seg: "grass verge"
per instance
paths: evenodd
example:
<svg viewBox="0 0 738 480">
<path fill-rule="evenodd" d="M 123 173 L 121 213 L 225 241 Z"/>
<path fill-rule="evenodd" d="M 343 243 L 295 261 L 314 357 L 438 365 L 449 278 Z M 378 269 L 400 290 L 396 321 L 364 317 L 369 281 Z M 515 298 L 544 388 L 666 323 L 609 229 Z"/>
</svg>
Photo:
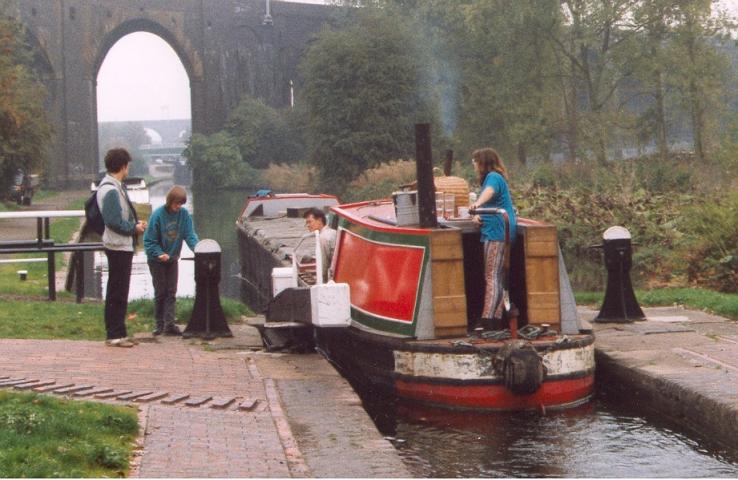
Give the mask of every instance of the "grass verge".
<svg viewBox="0 0 738 480">
<path fill-rule="evenodd" d="M 703 289 L 691 288 L 664 288 L 649 290 L 635 290 L 636 298 L 641 306 L 667 306 L 678 305 L 687 308 L 705 311 L 729 318 L 738 321 L 738 295 L 718 292 Z M 575 296 L 577 304 L 598 306 L 602 304 L 604 297 L 603 292 L 576 292 Z"/>
<path fill-rule="evenodd" d="M 17 478 L 82 477 L 124 477 L 128 472 L 129 460 L 138 429 L 137 415 L 134 408 L 81 401 L 64 400 L 44 395 L 0 391 L 0 476 Z"/>
<path fill-rule="evenodd" d="M 105 336 L 103 317 L 104 304 L 99 301 L 77 304 L 72 301 L 62 301 L 50 302 L 37 297 L 13 297 L 6 295 L 0 295 L 3 307 L 0 311 L 0 338 L 35 339 L 96 340 L 103 340 Z M 136 300 L 129 303 L 126 325 L 129 335 L 152 330 L 154 325 L 154 302 L 150 300 Z M 228 324 L 240 323 L 241 315 L 250 315 L 250 310 L 240 302 L 229 299 L 220 299 Z M 177 315 L 180 323 L 186 323 L 190 318 L 194 302 L 192 298 L 177 299 Z"/>
</svg>

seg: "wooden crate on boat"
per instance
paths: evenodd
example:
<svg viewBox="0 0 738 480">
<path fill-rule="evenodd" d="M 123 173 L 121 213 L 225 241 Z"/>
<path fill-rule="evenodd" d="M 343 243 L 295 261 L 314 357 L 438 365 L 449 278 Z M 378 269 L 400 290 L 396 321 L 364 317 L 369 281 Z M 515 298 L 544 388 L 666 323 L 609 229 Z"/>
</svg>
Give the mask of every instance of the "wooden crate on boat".
<svg viewBox="0 0 738 480">
<path fill-rule="evenodd" d="M 462 241 L 461 231 L 456 229 L 439 229 L 433 231 L 431 237 L 431 269 L 435 334 L 437 338 L 465 335 L 467 327 L 467 318 Z"/>
<path fill-rule="evenodd" d="M 521 313 L 520 322 L 533 325 L 550 324 L 553 329 L 560 330 L 560 310 L 558 246 L 556 226 L 535 222 L 520 222 L 517 227 L 518 237 L 516 245 L 511 254 L 511 299 L 518 307 Z"/>
</svg>

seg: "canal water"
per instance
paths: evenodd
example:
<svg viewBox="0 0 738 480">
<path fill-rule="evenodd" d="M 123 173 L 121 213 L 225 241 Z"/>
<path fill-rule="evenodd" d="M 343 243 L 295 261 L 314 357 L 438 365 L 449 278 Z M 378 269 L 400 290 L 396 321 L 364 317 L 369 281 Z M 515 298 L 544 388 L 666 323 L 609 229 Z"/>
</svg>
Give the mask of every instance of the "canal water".
<svg viewBox="0 0 738 480">
<path fill-rule="evenodd" d="M 477 414 L 466 412 L 451 412 L 386 401 L 367 403 L 367 409 L 380 430 L 395 446 L 413 475 L 424 477 L 668 477 L 736 477 L 738 473 L 738 452 L 726 449 L 704 437 L 684 431 L 678 426 L 656 415 L 644 412 L 625 399 L 608 397 L 600 387 L 596 399 L 584 406 L 560 412 L 503 414 L 499 413 Z"/>
<path fill-rule="evenodd" d="M 413 474 L 422 477 L 730 477 L 738 477 L 738 451 L 726 449 L 707 438 L 687 431 L 641 406 L 632 398 L 617 397 L 599 386 L 594 401 L 581 407 L 561 412 L 510 414 L 479 414 L 422 408 L 385 398 L 374 398 L 360 391 L 367 410 L 379 429 L 395 446 Z M 196 229 L 200 237 L 214 239 L 222 246 L 221 295 L 239 300 L 241 291 L 235 221 L 249 192 L 188 192 L 187 206 L 193 214 Z M 149 298 L 154 296 L 144 254 L 138 253 L 134 261 L 134 273 L 131 284 L 131 298 Z M 192 261 L 181 261 L 178 296 L 194 296 L 194 267 Z M 159 183 L 151 187 L 150 196 L 153 208 L 162 204 L 171 183 Z M 192 257 L 186 245 L 181 258 Z"/>
</svg>

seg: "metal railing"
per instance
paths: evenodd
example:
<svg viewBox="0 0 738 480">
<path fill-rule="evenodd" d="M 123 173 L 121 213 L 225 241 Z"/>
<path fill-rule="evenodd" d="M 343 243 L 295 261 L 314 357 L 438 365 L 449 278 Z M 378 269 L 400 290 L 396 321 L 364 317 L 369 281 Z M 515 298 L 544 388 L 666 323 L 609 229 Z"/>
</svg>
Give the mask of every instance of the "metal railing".
<svg viewBox="0 0 738 480">
<path fill-rule="evenodd" d="M 0 212 L 0 220 L 11 220 L 36 218 L 37 224 L 37 238 L 33 240 L 18 240 L 0 241 L 0 254 L 37 253 L 46 254 L 48 281 L 49 301 L 56 301 L 56 274 L 55 253 L 60 252 L 78 252 L 103 250 L 103 244 L 98 242 L 74 243 L 56 243 L 50 236 L 50 218 L 64 218 L 85 217 L 85 210 L 55 210 L 48 211 Z M 84 293 L 84 257 L 81 253 L 73 256 L 72 261 L 76 274 L 76 303 L 81 303 Z M 11 261 L 41 261 L 37 258 L 31 259 L 11 259 Z"/>
</svg>

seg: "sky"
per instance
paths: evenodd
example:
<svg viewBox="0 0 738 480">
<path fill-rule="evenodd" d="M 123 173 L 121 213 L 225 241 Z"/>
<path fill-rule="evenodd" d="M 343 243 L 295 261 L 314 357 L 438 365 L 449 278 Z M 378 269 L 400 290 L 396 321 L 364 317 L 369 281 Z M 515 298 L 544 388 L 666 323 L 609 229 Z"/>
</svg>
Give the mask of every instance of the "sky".
<svg viewBox="0 0 738 480">
<path fill-rule="evenodd" d="M 189 80 L 181 62 L 172 48 L 158 36 L 145 32 L 137 32 L 123 37 L 110 49 L 101 66 L 97 80 L 98 122 L 181 119 L 190 119 L 191 113 Z M 324 3 L 324 0 L 297 0 L 297 3 Z"/>
<path fill-rule="evenodd" d="M 158 36 L 144 32 L 137 32 L 124 37 L 113 46 L 104 60 L 99 72 L 97 81 L 98 121 L 133 121 L 146 120 L 191 119 L 189 79 L 183 66 L 173 49 Z M 738 0 L 722 0 L 721 4 L 734 15 L 738 16 Z M 323 0 L 300 0 L 300 3 L 324 3 Z"/>
</svg>

